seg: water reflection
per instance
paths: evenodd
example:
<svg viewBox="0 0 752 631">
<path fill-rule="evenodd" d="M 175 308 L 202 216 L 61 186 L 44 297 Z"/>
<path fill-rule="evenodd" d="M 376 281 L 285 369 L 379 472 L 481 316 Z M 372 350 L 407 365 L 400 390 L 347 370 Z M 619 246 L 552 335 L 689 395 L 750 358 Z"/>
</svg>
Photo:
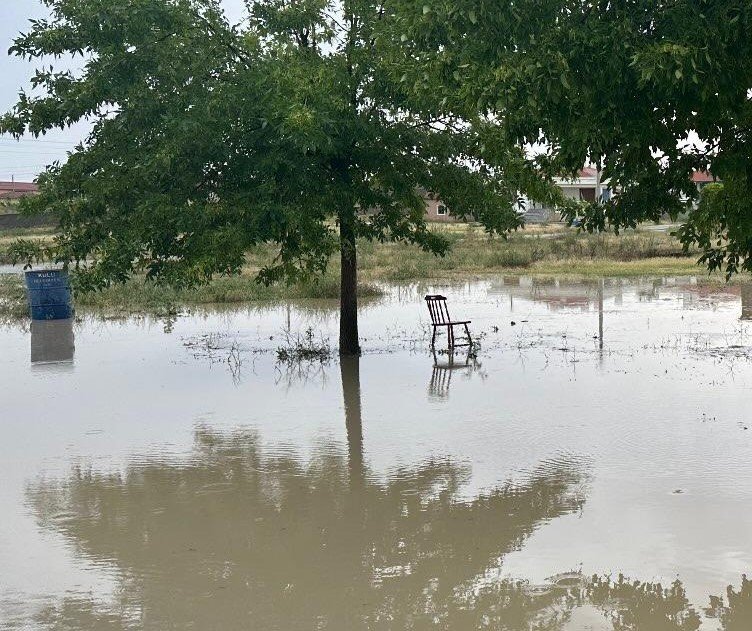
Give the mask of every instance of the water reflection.
<svg viewBox="0 0 752 631">
<path fill-rule="evenodd" d="M 68 362 L 73 360 L 75 349 L 73 327 L 73 318 L 57 320 L 32 320 L 31 325 L 31 363 L 45 363 Z"/>
<path fill-rule="evenodd" d="M 598 281 L 597 299 L 598 305 L 598 342 L 599 350 L 602 354 L 603 348 L 603 315 L 604 293 L 605 282 L 603 278 Z"/>
<path fill-rule="evenodd" d="M 656 583 L 631 581 L 620 575 L 617 580 L 612 580 L 608 577 L 593 577 L 582 593 L 587 601 L 598 608 L 612 624 L 615 630 L 675 631 L 695 631 L 700 628 L 701 620 L 699 613 L 688 601 L 682 582 L 677 580 L 667 586 Z"/>
<path fill-rule="evenodd" d="M 752 284 L 745 284 L 747 283 L 741 285 L 741 320 L 752 320 Z"/>
<path fill-rule="evenodd" d="M 464 355 L 420 357 L 419 309 L 387 297 L 364 318 L 373 348 L 403 348 L 398 355 L 375 354 L 336 365 L 313 364 L 290 373 L 270 368 L 280 328 L 309 325 L 296 308 L 184 318 L 175 322 L 176 338 L 218 335 L 245 351 L 245 380 L 235 389 L 227 374 L 186 360 L 184 348 L 147 322 L 77 324 L 78 364 L 66 383 L 50 381 L 48 389 L 28 366 L 29 338 L 7 344 L 6 381 L 12 382 L 4 422 L 3 535 L 0 601 L 0 629 L 155 629 L 199 628 L 460 629 L 698 629 L 752 629 L 750 584 L 737 578 L 747 561 L 750 442 L 739 421 L 750 365 L 738 363 L 736 383 L 701 352 L 696 337 L 722 345 L 747 344 L 738 321 L 741 287 L 703 289 L 653 282 L 608 280 L 584 287 L 588 307 L 576 306 L 578 287 L 557 308 L 552 285 L 528 295 L 519 278 L 514 292 L 489 298 L 486 285 L 461 289 L 479 329 L 504 328 L 488 335 L 480 374 Z M 581 565 L 587 572 L 630 569 L 630 578 L 587 577 L 569 573 L 543 581 L 542 576 Z M 569 454 L 549 462 L 550 454 L 592 453 L 595 480 L 581 516 L 589 464 Z M 570 379 L 570 364 L 549 351 L 564 346 L 578 349 L 578 379 Z M 260 430 L 230 433 L 216 429 L 237 418 L 252 419 Z M 501 471 L 516 471 L 514 481 L 479 495 L 474 489 L 504 477 Z M 595 335 L 608 337 L 603 370 L 595 362 Z M 38 558 L 61 576 L 35 584 Z M 643 580 L 658 576 L 680 577 L 687 582 L 659 585 Z M 96 468 L 59 469 L 71 456 Z M 729 526 L 719 536 L 713 515 L 726 515 Z M 192 434 L 188 418 L 211 423 Z M 52 423 L 41 418 L 50 405 L 59 412 Z M 489 389 L 479 381 L 487 373 L 499 377 Z M 119 470 L 121 453 L 140 454 Z M 83 388 L 92 395 L 84 407 L 75 393 Z M 337 440 L 319 438 L 333 425 Z M 612 393 L 612 400 L 589 396 L 594 391 Z M 40 533 L 30 526 L 28 514 L 40 521 Z M 398 470 L 386 468 L 393 462 L 413 463 Z M 251 353 L 264 340 L 267 355 Z M 312 452 L 307 436 L 319 437 Z"/>
<path fill-rule="evenodd" d="M 60 613 L 69 625 L 82 624 L 94 614 L 111 621 L 115 607 L 123 627 L 233 629 L 237 628 L 292 629 L 418 628 L 450 625 L 480 615 L 470 606 L 479 590 L 507 552 L 519 548 L 532 532 L 556 517 L 581 510 L 588 467 L 581 459 L 564 457 L 542 464 L 518 482 L 504 484 L 467 501 L 461 501 L 461 490 L 470 477 L 469 467 L 441 458 L 399 469 L 382 482 L 372 476 L 364 459 L 358 359 L 352 358 L 341 364 L 348 447 L 346 456 L 335 445 L 325 444 L 308 460 L 288 451 L 265 450 L 258 435 L 248 431 L 226 434 L 203 428 L 196 430 L 194 450 L 188 459 L 149 457 L 134 462 L 122 473 L 104 473 L 77 467 L 63 480 L 42 479 L 31 485 L 26 493 L 42 527 L 62 534 L 85 557 L 113 569 L 121 584 L 117 604 L 98 610 L 89 602 L 67 601 L 46 610 Z M 514 629 L 529 629 L 541 608 L 519 604 L 528 597 L 503 580 L 514 595 L 495 604 L 496 612 L 509 611 Z"/>
<path fill-rule="evenodd" d="M 737 300 L 738 289 L 732 286 L 720 286 L 716 284 L 699 282 L 693 277 L 637 278 L 633 279 L 609 278 L 574 280 L 551 277 L 522 276 L 518 277 L 500 277 L 489 282 L 488 294 L 503 296 L 510 302 L 510 313 L 515 312 L 515 300 L 519 298 L 526 308 L 529 301 L 543 304 L 552 311 L 586 311 L 599 306 L 605 300 L 616 306 L 622 305 L 625 300 L 635 295 L 639 302 L 648 303 L 663 300 L 669 296 L 679 296 L 685 308 L 692 308 L 703 302 L 718 303 Z M 742 302 L 752 304 L 752 294 L 748 290 L 747 298 L 742 297 Z"/>
<path fill-rule="evenodd" d="M 710 596 L 710 606 L 706 612 L 710 617 L 718 618 L 724 631 L 740 631 L 752 628 L 752 583 L 743 575 L 740 589 L 736 591 L 732 586 L 728 586 L 726 592 L 726 600 L 721 596 Z"/>
<path fill-rule="evenodd" d="M 365 478 L 365 473 L 363 455 L 363 441 L 360 378 L 360 357 L 354 356 L 342 356 L 340 360 L 340 368 L 348 446 L 348 464 L 351 484 L 352 488 L 361 487 Z"/>
<path fill-rule="evenodd" d="M 448 351 L 432 352 L 433 360 L 432 372 L 428 388 L 429 396 L 438 399 L 448 398 L 453 373 L 460 372 L 467 376 L 480 369 L 481 365 L 472 349 L 468 347 L 466 350 L 453 349 Z"/>
</svg>

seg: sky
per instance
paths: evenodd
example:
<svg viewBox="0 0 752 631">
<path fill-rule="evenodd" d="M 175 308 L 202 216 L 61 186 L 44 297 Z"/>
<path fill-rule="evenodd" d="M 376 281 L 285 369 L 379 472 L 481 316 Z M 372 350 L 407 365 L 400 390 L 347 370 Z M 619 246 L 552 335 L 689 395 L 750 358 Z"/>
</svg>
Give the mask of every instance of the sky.
<svg viewBox="0 0 752 631">
<path fill-rule="evenodd" d="M 30 181 L 50 163 L 56 160 L 65 161 L 67 153 L 87 134 L 88 125 L 80 124 L 68 129 L 52 131 L 37 140 L 30 136 L 17 141 L 9 136 L 0 136 L 0 181 Z M 48 11 L 38 0 L 0 0 L 0 112 L 6 112 L 15 104 L 20 88 L 29 88 L 29 80 L 39 63 L 28 62 L 7 54 L 8 49 L 19 34 L 28 30 L 30 19 L 47 17 Z M 244 0 L 221 0 L 230 20 L 236 22 L 242 18 L 244 7 Z M 70 62 L 65 60 L 54 64 L 69 67 Z"/>
</svg>

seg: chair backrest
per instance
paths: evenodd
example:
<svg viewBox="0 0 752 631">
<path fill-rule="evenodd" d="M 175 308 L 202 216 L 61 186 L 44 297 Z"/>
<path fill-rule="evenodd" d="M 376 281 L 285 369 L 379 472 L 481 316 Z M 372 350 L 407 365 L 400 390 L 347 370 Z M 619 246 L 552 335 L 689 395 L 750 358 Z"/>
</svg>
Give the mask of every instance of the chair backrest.
<svg viewBox="0 0 752 631">
<path fill-rule="evenodd" d="M 429 311 L 432 323 L 433 324 L 445 324 L 451 322 L 447 306 L 447 297 L 440 295 L 426 295 L 425 298 Z"/>
</svg>

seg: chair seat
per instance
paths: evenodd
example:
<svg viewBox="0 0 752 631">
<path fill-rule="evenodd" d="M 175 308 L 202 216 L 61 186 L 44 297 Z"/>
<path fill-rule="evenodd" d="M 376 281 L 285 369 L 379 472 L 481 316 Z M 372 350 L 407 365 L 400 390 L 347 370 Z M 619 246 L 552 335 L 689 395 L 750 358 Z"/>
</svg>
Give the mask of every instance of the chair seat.
<svg viewBox="0 0 752 631">
<path fill-rule="evenodd" d="M 470 321 L 452 321 L 450 322 L 432 323 L 433 326 L 441 326 L 456 325 L 460 325 L 469 324 L 472 322 Z"/>
</svg>

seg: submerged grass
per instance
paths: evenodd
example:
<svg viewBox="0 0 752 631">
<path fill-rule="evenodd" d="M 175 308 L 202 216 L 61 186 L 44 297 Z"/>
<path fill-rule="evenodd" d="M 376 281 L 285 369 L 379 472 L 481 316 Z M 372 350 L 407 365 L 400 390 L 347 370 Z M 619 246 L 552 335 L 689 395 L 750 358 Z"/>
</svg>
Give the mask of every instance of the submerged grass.
<svg viewBox="0 0 752 631">
<path fill-rule="evenodd" d="M 298 334 L 294 335 L 289 332 L 285 332 L 283 344 L 276 349 L 276 357 L 278 362 L 291 364 L 292 363 L 308 361 L 309 362 L 326 362 L 331 358 L 332 354 L 331 347 L 327 339 L 321 338 L 317 338 L 312 328 L 308 328 L 302 335 Z"/>
<path fill-rule="evenodd" d="M 222 304 L 271 301 L 286 299 L 335 299 L 339 297 L 339 279 L 331 272 L 316 280 L 291 284 L 267 286 L 257 283 L 253 274 L 245 273 L 239 276 L 217 278 L 208 284 L 196 287 L 181 289 L 172 288 L 135 278 L 122 285 L 114 285 L 102 291 L 84 294 L 76 297 L 76 303 L 81 306 L 125 312 L 142 311 L 148 312 L 168 309 L 174 306 L 204 304 Z M 360 284 L 358 294 L 362 297 L 380 296 L 383 291 L 373 284 Z"/>
<path fill-rule="evenodd" d="M 4 319 L 15 319 L 22 318 L 28 315 L 28 309 L 26 296 L 26 292 L 22 278 L 15 275 L 8 275 L 0 274 L 0 322 Z"/>
<path fill-rule="evenodd" d="M 705 268 L 696 266 L 697 252 L 683 253 L 680 243 L 669 232 L 646 229 L 631 230 L 619 235 L 608 233 L 590 235 L 562 225 L 534 226 L 510 235 L 507 239 L 489 236 L 477 225 L 436 225 L 434 229 L 450 241 L 452 248 L 444 257 L 437 257 L 414 246 L 401 243 L 359 243 L 360 296 L 379 296 L 383 292 L 374 281 L 405 281 L 464 277 L 494 273 L 584 277 L 615 276 L 706 275 Z M 207 285 L 186 289 L 175 289 L 135 278 L 123 285 L 116 285 L 99 292 L 76 296 L 76 306 L 118 314 L 142 312 L 159 313 L 170 312 L 189 305 L 243 303 L 292 299 L 335 299 L 339 297 L 339 265 L 336 259 L 332 260 L 329 271 L 318 280 L 287 285 L 264 286 L 255 281 L 256 272 L 274 258 L 275 250 L 269 245 L 254 248 L 248 252 L 246 268 L 240 276 L 217 278 Z M 0 317 L 18 317 L 26 314 L 25 294 L 21 279 L 16 276 L 0 277 Z M 0 239 L 0 262 L 11 238 L 3 235 Z M 51 238 L 51 232 L 27 233 L 25 237 Z M 723 281 L 723 275 L 707 276 L 711 280 Z"/>
</svg>

